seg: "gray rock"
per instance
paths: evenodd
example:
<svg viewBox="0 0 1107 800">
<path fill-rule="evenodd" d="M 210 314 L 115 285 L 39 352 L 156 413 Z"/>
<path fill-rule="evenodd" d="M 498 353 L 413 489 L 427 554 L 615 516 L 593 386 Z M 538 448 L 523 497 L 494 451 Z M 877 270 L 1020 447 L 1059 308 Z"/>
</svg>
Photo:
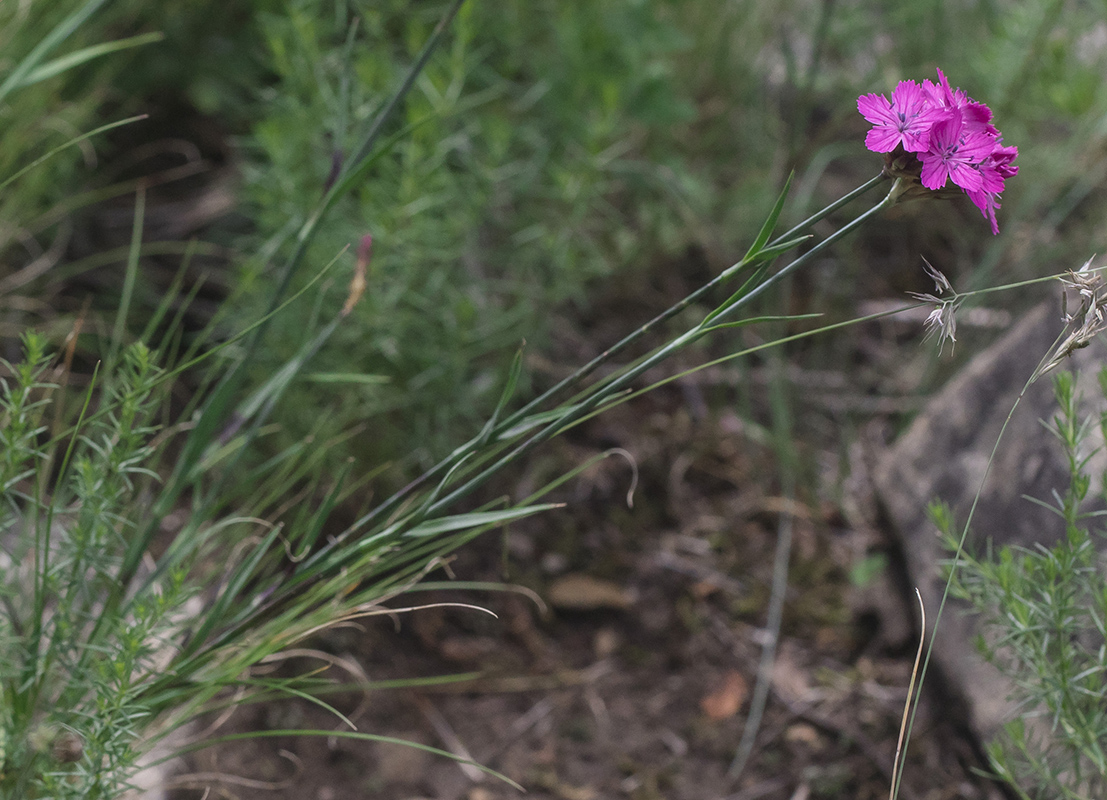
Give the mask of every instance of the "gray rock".
<svg viewBox="0 0 1107 800">
<path fill-rule="evenodd" d="M 986 467 L 1008 415 L 1040 360 L 1053 346 L 1063 327 L 1057 301 L 1035 308 L 998 341 L 977 356 L 927 405 L 910 427 L 879 462 L 873 477 L 885 515 L 901 542 L 909 575 L 925 600 L 930 634 L 945 586 L 938 561 L 949 557 L 927 515 L 927 505 L 938 498 L 950 505 L 963 525 L 982 482 L 984 487 L 973 519 L 971 548 L 978 550 L 988 539 L 996 546 L 1054 544 L 1065 531 L 1054 513 L 1031 502 L 1026 495 L 1049 502 L 1055 490 L 1063 495 L 1070 479 L 1058 441 L 1041 421 L 1053 419 L 1057 409 L 1050 374 L 1031 385 L 1008 423 L 990 470 Z M 986 739 L 1011 717 L 1008 685 L 994 668 L 983 661 L 973 642 L 977 632 L 975 619 L 956 603 L 946 607 L 934 642 L 934 659 L 952 689 L 964 695 L 966 721 Z M 1080 372 L 1079 388 L 1087 411 L 1102 408 L 1103 400 L 1095 375 L 1103 364 L 1101 348 L 1095 345 L 1078 351 L 1060 367 Z M 1098 476 L 1103 464 L 1093 464 L 1090 473 Z"/>
</svg>

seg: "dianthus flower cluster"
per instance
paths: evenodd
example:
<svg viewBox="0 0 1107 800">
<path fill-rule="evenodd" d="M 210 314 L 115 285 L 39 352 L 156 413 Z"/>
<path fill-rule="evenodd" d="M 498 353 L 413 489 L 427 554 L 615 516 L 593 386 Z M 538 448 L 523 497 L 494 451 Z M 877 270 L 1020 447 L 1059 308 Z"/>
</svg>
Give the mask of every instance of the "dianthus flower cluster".
<svg viewBox="0 0 1107 800">
<path fill-rule="evenodd" d="M 1016 147 L 1003 147 L 1001 133 L 991 124 L 992 112 L 986 105 L 976 102 L 960 89 L 951 89 L 947 78 L 939 68 L 937 85 L 925 79 L 921 86 L 913 81 L 900 81 L 889 101 L 884 95 L 866 94 L 857 99 L 858 110 L 873 126 L 864 140 L 869 150 L 886 154 L 886 171 L 898 177 L 915 175 L 927 190 L 942 190 L 950 180 L 964 192 L 990 223 L 994 235 L 999 231 L 995 213 L 1006 178 L 1013 177 L 1019 169 L 1012 163 L 1018 152 Z"/>
</svg>

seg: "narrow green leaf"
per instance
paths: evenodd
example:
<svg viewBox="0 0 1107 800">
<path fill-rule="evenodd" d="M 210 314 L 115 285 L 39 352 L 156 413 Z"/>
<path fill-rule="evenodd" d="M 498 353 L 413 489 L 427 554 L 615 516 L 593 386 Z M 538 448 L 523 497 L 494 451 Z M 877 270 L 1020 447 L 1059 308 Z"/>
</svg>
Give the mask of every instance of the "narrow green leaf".
<svg viewBox="0 0 1107 800">
<path fill-rule="evenodd" d="M 479 447 L 488 441 L 497 425 L 502 414 L 514 393 L 522 370 L 525 342 L 516 352 L 510 368 L 508 378 L 495 408 L 493 412 L 476 439 L 476 446 Z"/>
<path fill-rule="evenodd" d="M 769 315 L 749 318 L 732 322 L 721 323 L 707 327 L 702 329 L 701 333 L 705 334 L 722 329 L 743 327 L 747 325 L 770 322 L 791 321 L 822 318 L 823 313 L 808 313 L 810 314 L 786 315 Z"/>
<path fill-rule="evenodd" d="M 339 473 L 335 478 L 333 487 L 318 508 L 314 509 L 310 516 L 310 522 L 301 533 L 297 531 L 292 533 L 301 552 L 296 558 L 299 560 L 300 555 L 306 556 L 314 546 L 323 529 L 326 522 L 330 519 L 342 496 L 342 489 L 352 468 L 352 464 L 348 463 L 343 465 Z"/>
<path fill-rule="evenodd" d="M 725 301 L 705 317 L 701 325 L 706 325 L 724 313 L 732 307 L 744 296 L 754 289 L 758 284 L 761 278 L 768 269 L 768 263 L 762 263 L 756 271 Z"/>
<path fill-rule="evenodd" d="M 437 500 L 441 495 L 442 491 L 448 486 L 452 477 L 467 464 L 476 451 L 462 454 L 457 462 L 452 466 L 424 500 L 420 504 L 418 510 L 406 518 L 407 524 L 416 524 L 423 519 L 428 510 Z"/>
<path fill-rule="evenodd" d="M 335 716 L 352 730 L 356 731 L 357 727 L 348 717 L 333 706 L 311 692 L 297 688 L 288 681 L 272 681 L 261 679 L 244 679 L 236 682 L 239 686 L 254 687 L 260 687 L 274 693 L 288 695 L 304 700 L 321 708 Z"/>
<path fill-rule="evenodd" d="M 760 250 L 751 260 L 757 262 L 771 260 L 803 243 L 813 236 L 806 234 L 775 244 L 766 247 Z"/>
<path fill-rule="evenodd" d="M 445 517 L 435 520 L 428 520 L 405 532 L 405 536 L 414 538 L 436 535 L 449 532 L 496 525 L 527 517 L 541 512 L 563 507 L 564 503 L 550 503 L 490 512 L 479 512 Z"/>
<path fill-rule="evenodd" d="M 605 460 L 615 454 L 613 450 L 608 450 L 595 455 L 576 465 L 572 469 L 565 472 L 535 491 L 521 502 L 528 503 L 545 495 L 578 476 L 595 464 Z"/>
<path fill-rule="evenodd" d="M 561 502 L 486 512 L 474 512 L 465 514 L 448 516 L 424 521 L 405 531 L 406 520 L 401 520 L 375 536 L 369 537 L 359 542 L 359 546 L 363 546 L 375 540 L 390 536 L 399 535 L 412 538 L 427 537 L 457 531 L 500 524 L 565 506 Z"/>
<path fill-rule="evenodd" d="M 572 404 L 548 411 L 529 415 L 515 425 L 500 434 L 497 438 L 501 441 L 512 439 L 526 432 L 574 413 L 580 408 L 580 404 Z"/>
<path fill-rule="evenodd" d="M 90 46 L 53 60 L 39 66 L 26 75 L 17 88 L 23 88 L 55 76 L 99 57 L 127 49 L 164 40 L 164 33 L 152 32 L 110 42 Z"/>
<path fill-rule="evenodd" d="M 106 124 L 86 133 L 73 138 L 49 151 L 28 164 L 4 180 L 0 185 L 0 191 L 25 174 L 66 149 L 106 131 L 145 119 L 147 115 L 138 115 L 114 122 Z"/>
<path fill-rule="evenodd" d="M 222 441 L 222 437 L 212 441 L 202 457 L 196 463 L 196 473 L 208 471 L 227 454 L 241 451 L 241 447 L 268 417 L 280 398 L 306 365 L 335 331 L 344 318 L 337 316 L 309 341 L 287 362 L 256 390 L 237 406 L 233 412 L 231 425 L 240 429 L 249 424 L 250 435 L 245 438 L 238 437 L 233 441 Z"/>
<path fill-rule="evenodd" d="M 341 318 L 337 316 L 314 337 L 302 346 L 300 350 L 265 382 L 237 407 L 236 412 L 239 418 L 245 421 L 253 419 L 262 409 L 275 403 L 301 371 L 305 365 L 318 351 L 336 330 Z"/>
<path fill-rule="evenodd" d="M 774 206 L 744 258 L 742 262 L 747 262 L 754 256 L 759 253 L 770 239 L 783 209 L 784 205 L 794 174 L 794 169 L 789 175 L 781 192 Z"/>
<path fill-rule="evenodd" d="M 88 0 L 85 3 L 64 19 L 31 50 L 16 66 L 0 86 L 0 103 L 13 90 L 25 84 L 26 79 L 59 44 L 71 35 L 94 13 L 108 0 Z"/>
<path fill-rule="evenodd" d="M 145 188 L 141 184 L 137 190 L 130 247 L 122 291 L 112 334 L 107 362 L 109 369 L 112 368 L 123 345 L 126 323 L 137 277 L 144 223 L 145 205 Z"/>
<path fill-rule="evenodd" d="M 194 248 L 195 239 L 191 241 L 168 288 L 164 291 L 156 309 L 152 312 L 143 331 L 137 340 L 146 343 L 150 342 L 158 326 L 168 313 L 171 307 L 179 300 Z M 172 336 L 175 326 L 170 326 L 163 337 L 163 342 Z M 190 298 L 185 298 L 184 302 L 177 307 L 183 305 L 186 310 L 190 303 Z M 193 283 L 204 283 L 202 279 Z M 178 313 L 177 320 L 182 319 Z"/>
<path fill-rule="evenodd" d="M 378 385 L 390 383 L 392 379 L 387 375 L 341 372 L 314 372 L 304 374 L 301 379 L 309 382 L 323 384 L 345 384 Z"/>
<path fill-rule="evenodd" d="M 192 635 L 189 644 L 182 649 L 176 660 L 183 660 L 204 644 L 208 636 L 217 625 L 234 624 L 228 613 L 232 605 L 236 603 L 245 607 L 240 610 L 248 613 L 251 609 L 239 596 L 243 588 L 254 575 L 257 568 L 266 555 L 270 554 L 273 543 L 283 530 L 279 525 L 273 527 L 264 538 L 255 545 L 248 558 L 237 565 L 213 604 L 203 612 L 200 618 L 202 622 Z"/>
</svg>

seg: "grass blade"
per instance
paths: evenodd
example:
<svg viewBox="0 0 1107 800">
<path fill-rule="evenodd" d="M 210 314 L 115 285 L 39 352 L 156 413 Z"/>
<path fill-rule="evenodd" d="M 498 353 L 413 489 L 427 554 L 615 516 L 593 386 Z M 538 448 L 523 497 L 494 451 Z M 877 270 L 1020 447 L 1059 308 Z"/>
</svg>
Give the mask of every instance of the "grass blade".
<svg viewBox="0 0 1107 800">
<path fill-rule="evenodd" d="M 102 56 L 128 49 L 164 40 L 164 35 L 160 32 L 152 32 L 123 39 L 90 46 L 50 61 L 32 70 L 16 88 L 23 88 L 55 76 Z"/>
<path fill-rule="evenodd" d="M 757 236 L 742 260 L 742 263 L 748 263 L 754 256 L 758 255 L 764 246 L 769 242 L 783 209 L 795 173 L 794 169 L 789 175 L 781 192 L 770 213 L 763 224 Z"/>
<path fill-rule="evenodd" d="M 83 5 L 63 20 L 48 34 L 17 64 L 15 68 L 0 85 L 0 102 L 15 89 L 26 85 L 28 78 L 51 52 L 82 25 L 94 13 L 108 0 L 88 0 Z"/>
</svg>

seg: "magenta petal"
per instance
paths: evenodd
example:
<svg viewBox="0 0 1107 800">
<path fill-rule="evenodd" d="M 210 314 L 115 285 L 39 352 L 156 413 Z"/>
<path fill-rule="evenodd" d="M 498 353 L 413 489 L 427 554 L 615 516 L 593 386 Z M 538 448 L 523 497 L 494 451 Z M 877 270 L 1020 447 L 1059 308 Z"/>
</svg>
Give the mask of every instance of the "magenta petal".
<svg viewBox="0 0 1107 800">
<path fill-rule="evenodd" d="M 966 126 L 962 130 L 962 134 L 958 145 L 957 154 L 962 160 L 979 162 L 992 156 L 995 148 L 995 137 L 983 131 L 973 131 Z"/>
<path fill-rule="evenodd" d="M 994 164 L 986 163 L 981 165 L 979 170 L 982 179 L 981 186 L 981 191 L 992 193 L 999 193 L 1003 191 L 1004 187 L 1004 178 L 996 168 Z"/>
<path fill-rule="evenodd" d="M 895 121 L 895 117 L 891 110 L 890 102 L 883 95 L 873 94 L 859 96 L 857 103 L 858 110 L 866 120 L 875 125 L 886 124 Z"/>
<path fill-rule="evenodd" d="M 996 215 L 999 194 L 1003 191 L 1006 179 L 1015 176 L 1019 170 L 1013 163 L 1018 154 L 1017 147 L 1003 147 L 1001 134 L 992 123 L 992 111 L 988 106 L 973 100 L 962 88 L 952 88 L 942 69 L 937 69 L 937 84 L 928 80 L 899 82 L 889 99 L 883 95 L 869 94 L 858 97 L 857 110 L 873 125 L 864 142 L 871 151 L 886 153 L 901 147 L 906 151 L 917 153 L 921 164 L 920 181 L 926 189 L 937 190 L 946 187 L 950 180 L 964 191 L 990 224 L 993 234 L 999 233 Z"/>
<path fill-rule="evenodd" d="M 941 88 L 925 78 L 922 83 L 922 90 L 926 98 L 927 103 L 936 107 L 943 106 L 943 98 L 941 92 Z"/>
<path fill-rule="evenodd" d="M 964 105 L 962 109 L 963 120 L 967 128 L 974 130 L 989 131 L 993 136 L 997 133 L 989 124 L 992 117 L 992 113 L 989 107 L 982 104 L 970 102 Z"/>
<path fill-rule="evenodd" d="M 866 147 L 871 151 L 881 153 L 891 152 L 899 144 L 901 137 L 895 129 L 875 127 L 867 133 L 865 140 Z"/>
<path fill-rule="evenodd" d="M 936 68 L 936 71 L 939 78 L 939 83 L 946 93 L 951 93 L 949 83 L 947 78 L 943 72 L 940 68 Z"/>
<path fill-rule="evenodd" d="M 924 158 L 920 177 L 923 185 L 927 188 L 933 190 L 942 188 L 946 185 L 948 176 L 948 169 L 944 163 L 939 159 L 929 159 Z"/>
<path fill-rule="evenodd" d="M 968 165 L 958 162 L 954 162 L 949 169 L 950 177 L 954 183 L 967 191 L 978 191 L 982 189 L 983 185 L 983 179 L 980 171 Z"/>
<path fill-rule="evenodd" d="M 1012 146 L 1010 147 L 997 146 L 992 153 L 992 157 L 997 171 L 1001 177 L 1006 178 L 1014 177 L 1018 173 L 1018 168 L 1011 163 L 1017 156 L 1018 152 L 1017 147 Z"/>
<path fill-rule="evenodd" d="M 892 105 L 902 112 L 910 114 L 919 112 L 919 106 L 925 101 L 921 88 L 913 81 L 900 81 L 892 95 Z"/>
<path fill-rule="evenodd" d="M 900 134 L 905 150 L 909 152 L 918 153 L 926 150 L 928 145 L 929 127 L 919 129 L 917 133 L 910 130 L 905 130 Z"/>
<path fill-rule="evenodd" d="M 866 138 L 866 147 L 876 152 L 890 152 L 900 145 L 908 152 L 920 152 L 926 149 L 931 127 L 945 112 L 933 104 L 922 87 L 912 81 L 901 81 L 893 92 L 890 101 L 882 95 L 870 94 L 859 96 L 857 103 L 858 111 L 874 126 Z"/>
<path fill-rule="evenodd" d="M 993 235 L 998 235 L 998 222 L 996 217 L 995 210 L 1000 207 L 996 200 L 996 195 L 983 192 L 967 192 L 968 197 L 977 207 L 985 218 L 989 221 Z"/>
</svg>

